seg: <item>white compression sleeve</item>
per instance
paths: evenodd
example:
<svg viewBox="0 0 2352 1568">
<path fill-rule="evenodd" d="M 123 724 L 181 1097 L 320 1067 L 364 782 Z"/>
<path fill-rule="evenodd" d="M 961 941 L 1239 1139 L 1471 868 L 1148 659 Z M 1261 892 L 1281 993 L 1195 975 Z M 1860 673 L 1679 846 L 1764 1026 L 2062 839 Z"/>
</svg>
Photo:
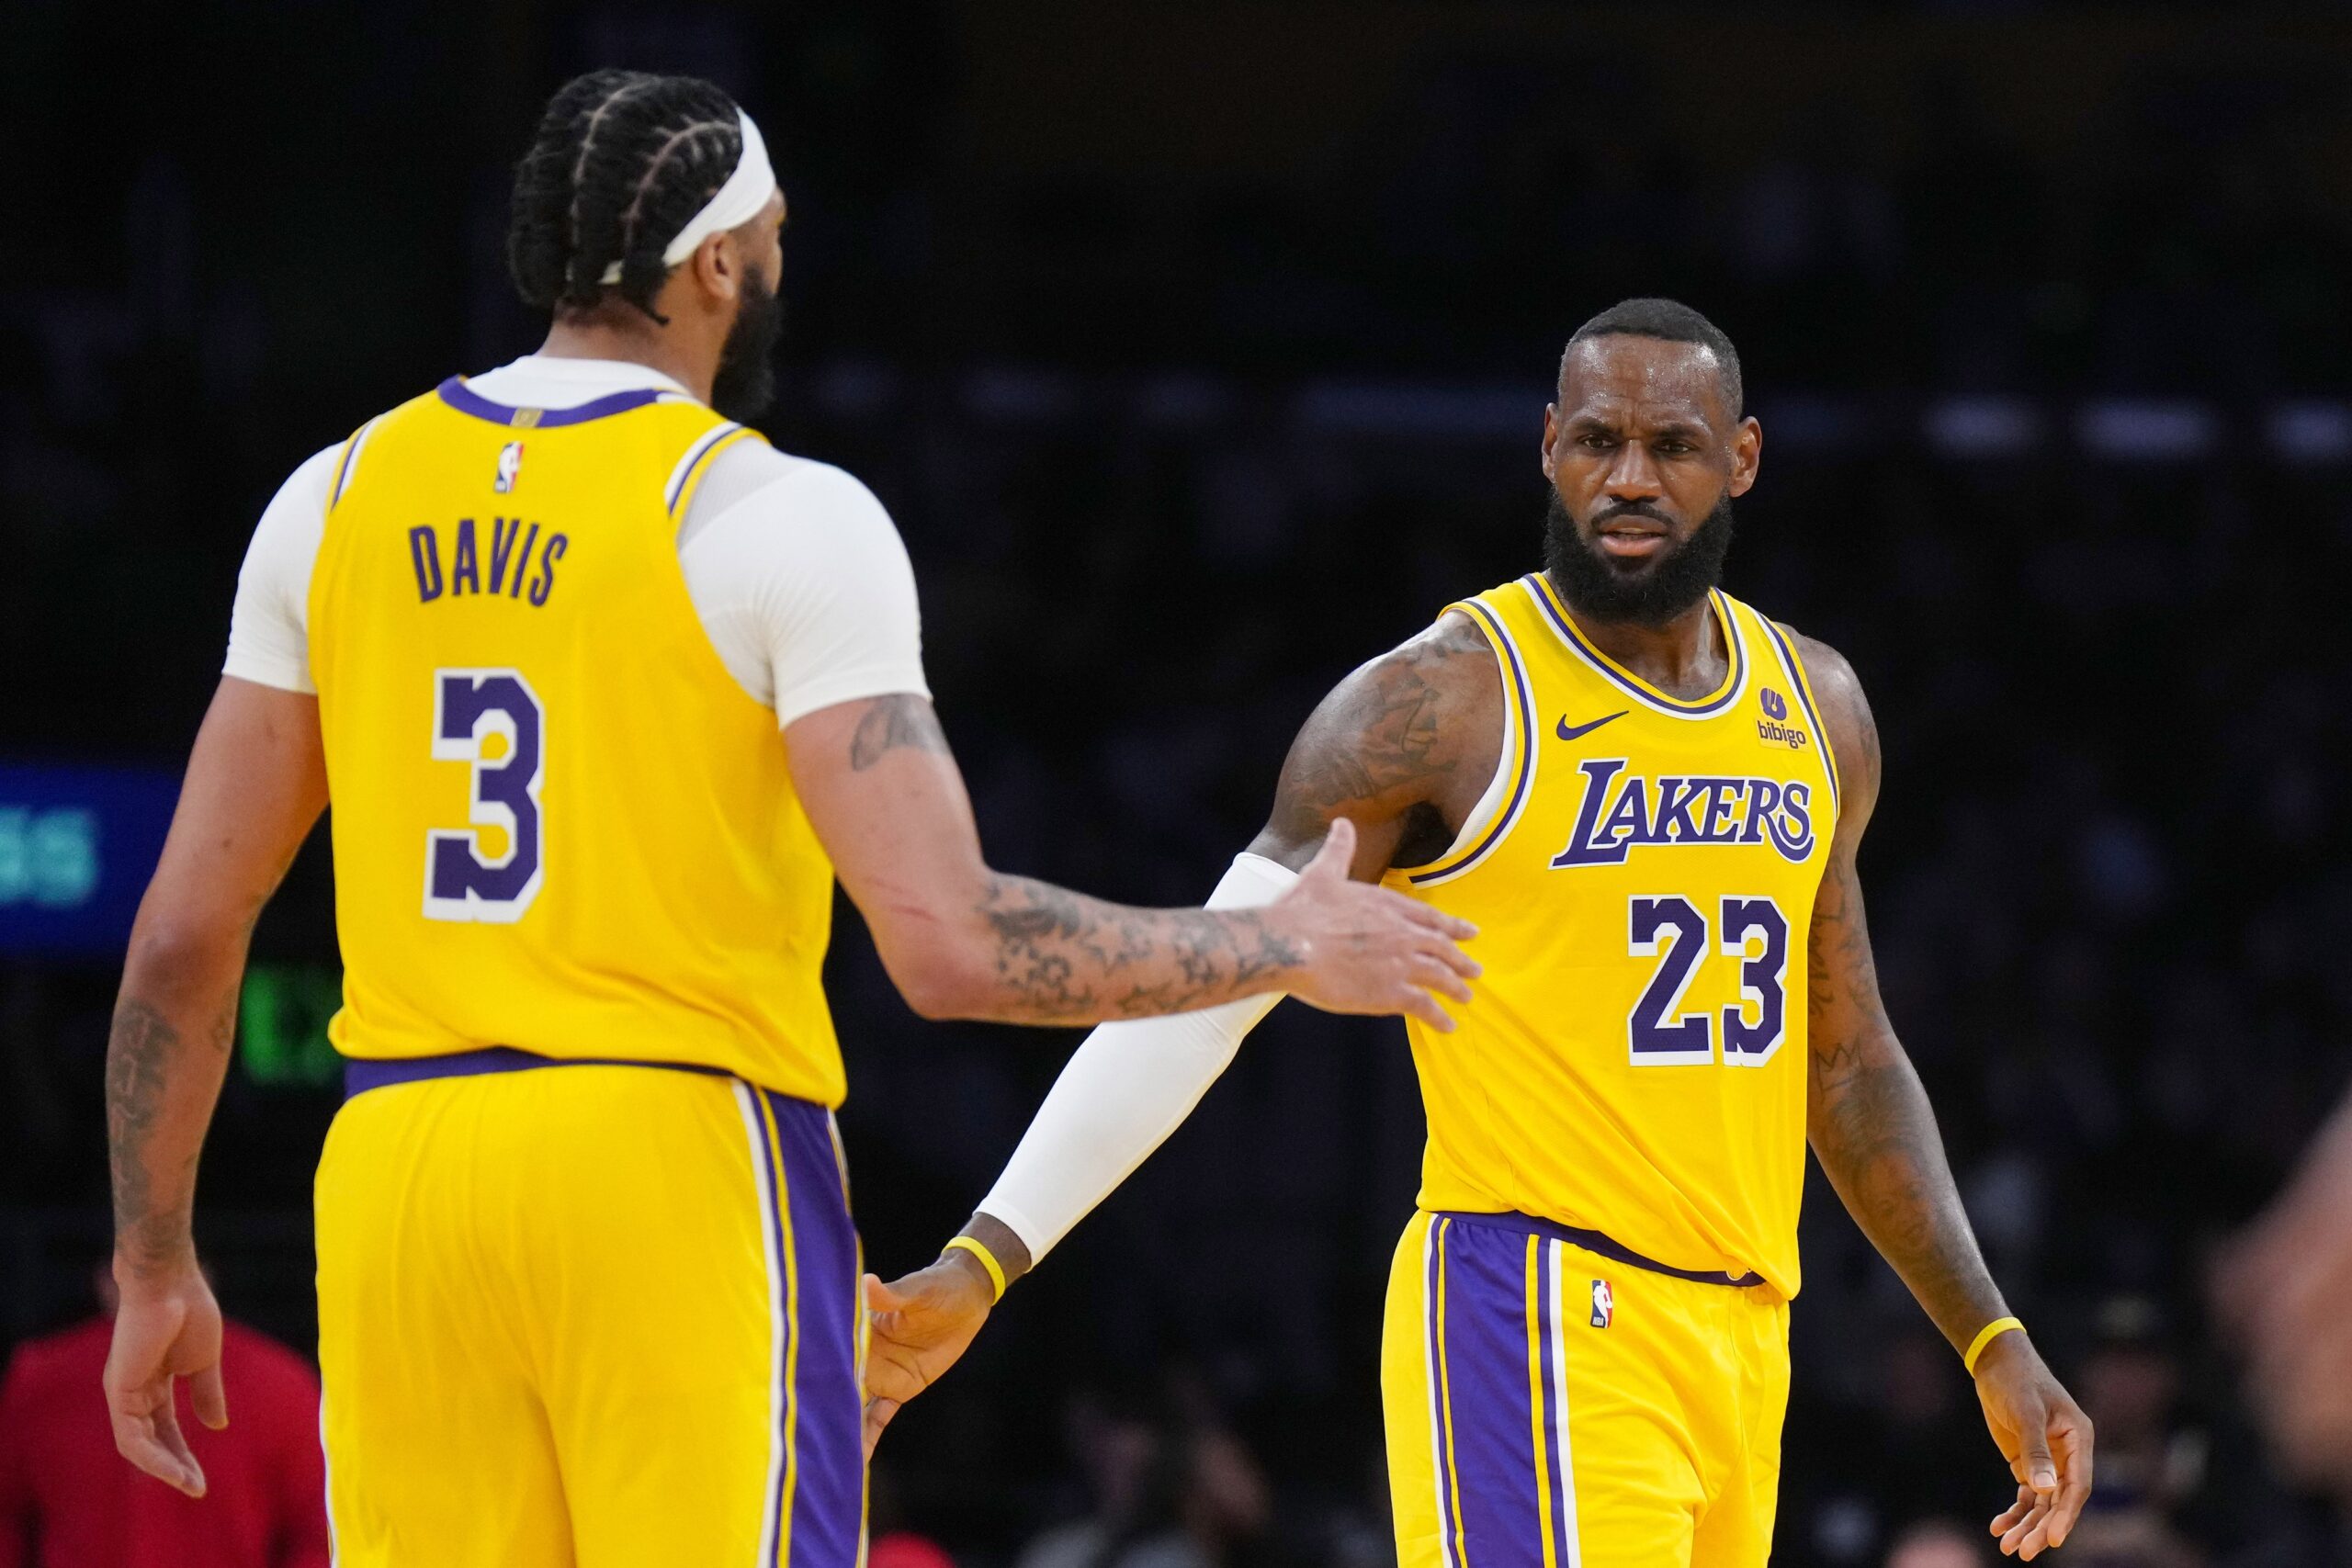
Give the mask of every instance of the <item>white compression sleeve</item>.
<svg viewBox="0 0 2352 1568">
<path fill-rule="evenodd" d="M 1235 1056 L 1242 1039 L 1282 998 L 1269 992 L 1194 1012 L 1098 1026 L 1069 1061 L 980 1210 L 1013 1230 L 1036 1262 L 1154 1151 L 1190 1112 Z M 1297 874 L 1266 858 L 1246 852 L 1237 857 L 1206 904 L 1209 908 L 1243 908 L 1271 904 L 1298 880 Z"/>
</svg>

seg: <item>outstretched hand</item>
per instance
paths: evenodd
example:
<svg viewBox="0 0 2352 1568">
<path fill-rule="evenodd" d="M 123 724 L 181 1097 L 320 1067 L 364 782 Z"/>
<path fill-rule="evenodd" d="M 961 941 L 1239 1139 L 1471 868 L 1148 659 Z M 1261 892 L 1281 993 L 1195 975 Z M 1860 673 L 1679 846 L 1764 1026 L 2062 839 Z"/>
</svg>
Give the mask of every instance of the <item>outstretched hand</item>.
<svg viewBox="0 0 2352 1568">
<path fill-rule="evenodd" d="M 993 1287 L 977 1263 L 963 1252 L 950 1252 L 929 1266 L 887 1284 L 871 1273 L 863 1280 L 869 1336 L 865 1366 L 864 1450 L 870 1460 L 883 1430 L 899 1409 L 947 1371 L 959 1359 L 985 1322 L 994 1303 Z"/>
<path fill-rule="evenodd" d="M 1977 1361 L 1975 1382 L 1991 1433 L 2018 1482 L 2017 1500 L 1992 1521 L 1990 1528 L 2003 1553 L 2029 1561 L 2063 1543 L 2073 1529 L 2092 1488 L 2093 1431 L 2088 1418 L 2051 1372 L 2023 1332 L 2010 1332 L 1992 1340 Z"/>
<path fill-rule="evenodd" d="M 221 1429 L 229 1423 L 220 1371 L 222 1321 L 210 1288 L 191 1259 L 186 1269 L 161 1282 L 130 1281 L 122 1290 L 103 1382 L 117 1448 L 134 1466 L 194 1497 L 205 1495 L 207 1481 L 181 1430 L 175 1402 L 175 1382 L 187 1376 L 195 1416 L 209 1428 Z"/>
<path fill-rule="evenodd" d="M 1439 1003 L 1440 996 L 1466 1005 L 1473 998 L 1466 982 L 1481 974 L 1480 965 L 1455 944 L 1476 936 L 1476 927 L 1394 891 L 1350 880 L 1357 837 L 1353 822 L 1343 817 L 1332 819 L 1326 840 L 1291 889 L 1268 910 L 1283 933 L 1305 943 L 1304 965 L 1288 987 L 1289 993 L 1327 1012 L 1410 1015 L 1441 1032 L 1453 1030 L 1453 1020 Z"/>
</svg>

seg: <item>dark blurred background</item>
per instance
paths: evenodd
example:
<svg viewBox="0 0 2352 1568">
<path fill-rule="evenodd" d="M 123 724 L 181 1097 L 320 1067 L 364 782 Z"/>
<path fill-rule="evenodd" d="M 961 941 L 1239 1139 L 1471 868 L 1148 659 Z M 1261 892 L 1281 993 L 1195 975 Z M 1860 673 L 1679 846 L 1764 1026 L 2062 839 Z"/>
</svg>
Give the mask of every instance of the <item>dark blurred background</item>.
<svg viewBox="0 0 2352 1568">
<path fill-rule="evenodd" d="M 263 502 L 300 458 L 455 369 L 488 369 L 538 342 L 502 271 L 507 166 L 559 81 L 604 63 L 707 74 L 761 117 L 791 201 L 779 446 L 848 467 L 889 504 L 917 562 L 931 674 L 996 863 L 1136 901 L 1195 901 L 1260 822 L 1287 738 L 1332 680 L 1538 556 L 1541 413 L 1565 335 L 1622 296 L 1671 293 L 1712 314 L 1740 344 L 1767 445 L 1728 586 L 1849 655 L 1884 727 L 1886 785 L 1864 863 L 1885 984 L 1999 1279 L 2100 1427 L 2099 1498 L 2067 1562 L 2281 1566 L 2351 1562 L 2341 1526 L 2265 1461 L 2200 1301 L 2228 1234 L 2273 1190 L 2346 1078 L 2352 900 L 2342 785 L 2352 632 L 2341 600 L 2352 532 L 2352 12 L 2270 6 L 1923 3 L 1849 6 L 789 0 L 753 10 L 254 0 L 175 11 L 13 0 L 0 18 L 0 666 L 19 671 L 0 699 L 0 1348 L 90 1312 L 89 1271 L 107 1246 L 101 1060 L 121 937 L 221 655 L 237 563 Z M 1014 1295 L 971 1359 L 890 1432 L 875 1490 L 897 1567 L 1245 1568 L 1377 1568 L 1388 1561 L 1376 1400 L 1377 1302 L 1416 1181 L 1421 1115 L 1398 1027 L 1281 1009 L 1184 1130 Z M 2010 1491 L 1957 1363 L 1819 1182 L 1809 1199 L 1777 1563 L 1956 1568 Z M 891 1274 L 922 1263 L 984 1190 L 1076 1036 L 920 1022 L 898 1002 L 846 905 L 831 976 L 854 1091 L 842 1115 L 871 1265 Z M 309 1172 L 337 1098 L 321 1031 L 338 975 L 322 834 L 262 923 L 235 1066 L 208 1155 L 198 1229 L 231 1313 L 311 1348 Z"/>
</svg>

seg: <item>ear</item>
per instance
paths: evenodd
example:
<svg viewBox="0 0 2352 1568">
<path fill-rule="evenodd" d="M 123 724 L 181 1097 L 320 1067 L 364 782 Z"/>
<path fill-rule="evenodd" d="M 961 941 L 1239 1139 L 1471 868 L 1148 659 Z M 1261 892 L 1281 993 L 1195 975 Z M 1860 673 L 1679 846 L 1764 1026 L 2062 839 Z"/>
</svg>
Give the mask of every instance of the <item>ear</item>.
<svg viewBox="0 0 2352 1568">
<path fill-rule="evenodd" d="M 1557 437 L 1557 404 L 1547 403 L 1544 412 L 1543 445 L 1541 466 L 1547 481 L 1555 478 L 1555 446 Z"/>
<path fill-rule="evenodd" d="M 1761 434 L 1759 423 L 1751 415 L 1742 420 L 1734 438 L 1732 452 L 1732 469 L 1727 488 L 1730 496 L 1744 496 L 1754 484 L 1760 462 Z"/>
</svg>

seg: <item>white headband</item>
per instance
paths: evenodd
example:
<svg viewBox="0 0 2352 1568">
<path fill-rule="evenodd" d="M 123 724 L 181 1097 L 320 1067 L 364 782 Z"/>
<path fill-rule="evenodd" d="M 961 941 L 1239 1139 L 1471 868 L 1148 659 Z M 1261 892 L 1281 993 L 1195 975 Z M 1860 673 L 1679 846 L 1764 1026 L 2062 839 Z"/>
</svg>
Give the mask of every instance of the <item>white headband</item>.
<svg viewBox="0 0 2352 1568">
<path fill-rule="evenodd" d="M 664 268 L 677 266 L 709 235 L 739 227 L 757 215 L 778 186 L 760 132 L 749 114 L 738 108 L 742 150 L 735 169 L 706 205 L 680 231 L 662 250 Z M 620 282 L 622 264 L 616 260 L 605 270 L 600 281 L 607 286 Z"/>
</svg>

